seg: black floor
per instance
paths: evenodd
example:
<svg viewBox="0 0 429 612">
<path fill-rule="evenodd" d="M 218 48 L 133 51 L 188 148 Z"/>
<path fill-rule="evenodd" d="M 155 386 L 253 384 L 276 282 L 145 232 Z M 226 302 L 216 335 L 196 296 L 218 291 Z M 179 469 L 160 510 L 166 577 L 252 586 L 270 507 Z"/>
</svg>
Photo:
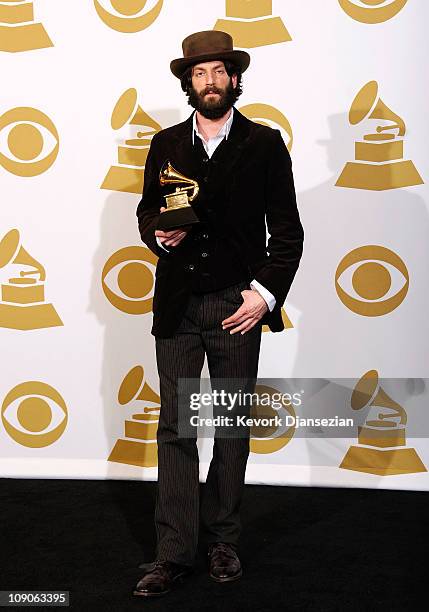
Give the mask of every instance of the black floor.
<svg viewBox="0 0 429 612">
<path fill-rule="evenodd" d="M 207 577 L 202 546 L 194 575 L 167 596 L 153 600 L 132 597 L 132 589 L 140 576 L 139 563 L 153 560 L 154 541 L 153 514 L 156 484 L 147 482 L 0 479 L 1 519 L 1 547 L 0 590 L 70 590 L 71 609 L 84 612 L 98 610 L 119 612 L 144 609 L 181 612 L 206 611 L 244 612 L 285 611 L 424 611 L 428 610 L 428 493 L 353 489 L 333 489 L 247 486 L 242 509 L 243 528 L 240 551 L 244 574 L 242 579 L 234 583 L 216 584 Z"/>
</svg>

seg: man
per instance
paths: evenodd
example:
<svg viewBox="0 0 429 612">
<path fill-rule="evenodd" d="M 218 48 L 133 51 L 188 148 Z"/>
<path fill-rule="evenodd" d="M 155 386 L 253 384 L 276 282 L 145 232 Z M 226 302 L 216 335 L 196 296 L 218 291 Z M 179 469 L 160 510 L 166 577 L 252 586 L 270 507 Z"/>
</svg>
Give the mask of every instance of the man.
<svg viewBox="0 0 429 612">
<path fill-rule="evenodd" d="M 241 92 L 241 76 L 251 60 L 247 52 L 234 50 L 231 36 L 218 30 L 191 34 L 182 43 L 183 57 L 172 61 L 170 66 L 196 111 L 184 122 L 161 131 L 153 138 L 146 164 L 143 196 L 136 210 L 142 239 L 158 257 L 153 303 L 153 327 L 160 386 L 161 408 L 157 435 L 158 449 L 158 484 L 155 517 L 157 540 L 156 560 L 136 586 L 134 595 L 153 596 L 166 594 L 175 582 L 190 572 L 196 555 L 200 517 L 207 535 L 209 576 L 219 582 L 236 580 L 243 574 L 236 547 L 241 528 L 239 514 L 249 449 L 249 432 L 233 437 L 215 435 L 213 454 L 200 507 L 199 492 L 199 463 L 196 437 L 181 437 L 178 432 L 178 384 L 180 379 L 199 379 L 206 354 L 211 380 L 242 381 L 244 389 L 253 391 L 257 373 L 262 326 L 265 322 L 273 332 L 284 330 L 281 309 L 297 269 L 302 252 L 303 232 L 297 209 L 290 157 L 279 131 L 251 122 L 233 107 Z M 166 231 L 156 229 L 161 215 L 168 215 L 163 195 L 174 191 L 171 185 L 161 187 L 158 174 L 167 160 L 182 175 L 197 181 L 201 190 L 192 205 L 201 223 Z M 267 246 L 265 221 L 270 235 Z"/>
</svg>

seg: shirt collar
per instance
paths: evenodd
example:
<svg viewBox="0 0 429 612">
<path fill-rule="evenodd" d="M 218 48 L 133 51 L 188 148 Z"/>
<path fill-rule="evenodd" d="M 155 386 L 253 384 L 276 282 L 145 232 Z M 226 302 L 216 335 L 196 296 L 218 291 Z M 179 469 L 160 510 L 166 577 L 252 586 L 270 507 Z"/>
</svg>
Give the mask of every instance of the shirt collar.
<svg viewBox="0 0 429 612">
<path fill-rule="evenodd" d="M 227 139 L 232 125 L 234 114 L 234 107 L 232 107 L 230 115 L 227 120 L 220 129 L 218 133 L 215 138 L 221 137 Z M 201 134 L 199 133 L 197 125 L 196 114 L 196 110 L 193 115 L 192 143 L 193 145 L 195 141 L 195 133 L 201 138 L 203 138 Z"/>
</svg>

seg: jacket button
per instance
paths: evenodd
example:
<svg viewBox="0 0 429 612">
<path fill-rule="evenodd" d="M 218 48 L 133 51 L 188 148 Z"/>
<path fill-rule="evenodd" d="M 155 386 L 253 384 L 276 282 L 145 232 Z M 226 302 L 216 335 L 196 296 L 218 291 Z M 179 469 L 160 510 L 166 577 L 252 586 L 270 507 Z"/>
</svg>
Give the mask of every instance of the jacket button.
<svg viewBox="0 0 429 612">
<path fill-rule="evenodd" d="M 201 257 L 207 257 L 208 255 L 208 253 L 207 252 L 203 252 L 201 255 L 203 256 Z"/>
<path fill-rule="evenodd" d="M 208 239 L 208 234 L 204 233 L 203 235 L 202 233 L 202 237 L 205 239 Z"/>
<path fill-rule="evenodd" d="M 193 269 L 194 271 L 194 266 L 195 268 L 194 264 L 189 264 L 187 267 L 188 269 L 192 271 Z"/>
</svg>

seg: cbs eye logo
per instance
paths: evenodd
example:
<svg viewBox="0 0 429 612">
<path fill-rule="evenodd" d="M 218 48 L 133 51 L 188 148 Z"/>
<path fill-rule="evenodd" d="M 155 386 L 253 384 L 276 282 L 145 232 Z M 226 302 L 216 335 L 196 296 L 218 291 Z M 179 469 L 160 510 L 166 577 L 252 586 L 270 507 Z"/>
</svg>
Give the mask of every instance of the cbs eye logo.
<svg viewBox="0 0 429 612">
<path fill-rule="evenodd" d="M 341 7 L 350 17 L 357 21 L 368 24 L 376 24 L 387 21 L 395 16 L 404 7 L 408 0 L 391 0 L 386 3 L 387 0 L 338 0 Z"/>
<path fill-rule="evenodd" d="M 390 313 L 400 305 L 408 292 L 409 282 L 409 275 L 405 264 L 400 257 L 390 250 L 384 247 L 375 245 L 369 245 L 355 249 L 347 254 L 341 261 L 336 271 L 335 278 L 335 286 L 338 296 L 345 306 L 357 314 L 364 316 L 380 316 Z"/>
<path fill-rule="evenodd" d="M 31 177 L 41 174 L 51 167 L 57 157 L 59 149 L 59 137 L 56 127 L 47 115 L 37 109 L 29 107 L 19 107 L 9 110 L 0 116 L 0 164 L 8 171 L 18 176 L 25 177 Z M 3 153 L 6 149 L 10 150 L 11 158 Z"/>
<path fill-rule="evenodd" d="M 260 418 L 274 419 L 276 415 L 285 420 L 285 424 L 278 426 L 252 425 L 250 429 L 250 452 L 258 454 L 267 454 L 277 452 L 287 445 L 291 440 L 295 433 L 296 429 L 295 425 L 287 426 L 285 417 L 290 416 L 295 420 L 296 416 L 292 403 L 287 403 L 283 397 L 280 402 L 281 406 L 276 409 L 259 401 L 259 394 L 263 397 L 276 398 L 280 395 L 278 390 L 272 387 L 260 384 L 255 385 L 256 402 L 252 402 L 251 413 L 251 417 L 255 419 Z"/>
<path fill-rule="evenodd" d="M 263 125 L 276 129 L 280 129 L 283 138 L 290 153 L 293 145 L 293 135 L 291 126 L 287 118 L 279 110 L 272 106 L 260 103 L 256 103 L 243 106 L 238 110 L 249 119 Z"/>
<path fill-rule="evenodd" d="M 102 287 L 107 298 L 114 307 L 128 314 L 144 314 L 150 312 L 152 308 L 152 297 L 147 297 L 153 287 L 154 270 L 158 259 L 148 248 L 139 247 L 126 247 L 113 254 L 106 263 L 102 272 Z"/>
<path fill-rule="evenodd" d="M 163 0 L 101 0 L 93 0 L 96 11 L 103 22 L 111 28 L 122 33 L 134 33 L 148 28 L 156 19 L 159 15 L 163 5 Z"/>
<path fill-rule="evenodd" d="M 50 445 L 60 437 L 66 428 L 68 418 L 66 405 L 61 395 L 52 387 L 46 383 L 35 381 L 29 381 L 15 386 L 7 395 L 1 409 L 1 415 L 4 428 L 11 438 L 21 445 L 32 448 L 40 448 Z"/>
</svg>

